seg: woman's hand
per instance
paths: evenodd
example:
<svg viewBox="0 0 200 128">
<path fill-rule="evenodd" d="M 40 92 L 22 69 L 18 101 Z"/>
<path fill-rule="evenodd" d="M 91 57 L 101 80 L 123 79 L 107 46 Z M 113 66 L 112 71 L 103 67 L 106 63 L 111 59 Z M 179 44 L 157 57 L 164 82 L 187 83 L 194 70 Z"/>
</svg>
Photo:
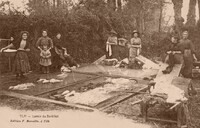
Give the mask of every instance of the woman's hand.
<svg viewBox="0 0 200 128">
<path fill-rule="evenodd" d="M 194 53 L 193 55 L 194 61 L 198 61 Z"/>
<path fill-rule="evenodd" d="M 167 54 L 173 53 L 171 51 L 167 51 Z"/>
<path fill-rule="evenodd" d="M 0 52 L 2 52 L 7 49 L 3 48 L 0 50 Z"/>
</svg>

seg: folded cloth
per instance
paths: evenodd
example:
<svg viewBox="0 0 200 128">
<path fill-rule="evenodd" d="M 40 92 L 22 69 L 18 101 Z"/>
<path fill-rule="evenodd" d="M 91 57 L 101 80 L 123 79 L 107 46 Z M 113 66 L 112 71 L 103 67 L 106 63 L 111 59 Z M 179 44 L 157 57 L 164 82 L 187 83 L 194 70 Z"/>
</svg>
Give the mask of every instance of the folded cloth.
<svg viewBox="0 0 200 128">
<path fill-rule="evenodd" d="M 108 41 L 106 44 L 106 50 L 109 54 L 110 57 L 112 55 L 112 51 L 111 44 L 110 45 Z"/>
</svg>

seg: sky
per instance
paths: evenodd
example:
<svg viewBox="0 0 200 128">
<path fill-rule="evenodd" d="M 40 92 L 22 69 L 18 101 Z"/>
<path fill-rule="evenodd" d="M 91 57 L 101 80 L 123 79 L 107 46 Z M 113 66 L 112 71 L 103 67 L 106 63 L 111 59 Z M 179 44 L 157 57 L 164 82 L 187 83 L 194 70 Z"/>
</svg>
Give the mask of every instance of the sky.
<svg viewBox="0 0 200 128">
<path fill-rule="evenodd" d="M 167 22 L 170 18 L 171 17 L 170 23 L 173 24 L 174 19 L 173 18 L 174 14 L 173 9 L 173 4 L 168 4 L 167 3 L 166 8 L 164 11 L 165 15 L 166 13 L 165 17 L 166 15 L 165 20 L 167 20 Z M 24 10 L 25 3 L 29 2 L 27 1 L 29 0 L 8 0 L 11 1 L 11 2 L 16 9 L 18 6 L 19 10 Z M 187 17 L 189 3 L 189 0 L 183 0 L 182 16 L 185 20 L 186 23 Z M 196 8 L 196 18 L 199 19 L 199 13 L 197 5 Z M 0 2 L 3 1 L 8 1 L 6 0 L 0 0 Z M 167 1 L 171 2 L 171 0 L 167 0 Z M 78 0 L 73 0 L 76 1 Z"/>
</svg>

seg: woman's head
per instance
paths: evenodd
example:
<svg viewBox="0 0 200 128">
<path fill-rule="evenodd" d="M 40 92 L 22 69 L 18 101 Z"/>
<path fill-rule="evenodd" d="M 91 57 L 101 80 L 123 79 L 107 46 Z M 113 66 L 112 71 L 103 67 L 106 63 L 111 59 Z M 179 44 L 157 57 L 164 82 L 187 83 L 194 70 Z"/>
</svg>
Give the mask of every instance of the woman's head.
<svg viewBox="0 0 200 128">
<path fill-rule="evenodd" d="M 134 30 L 132 34 L 132 36 L 136 38 L 139 37 L 139 32 L 136 30 Z"/>
<path fill-rule="evenodd" d="M 187 39 L 189 34 L 188 31 L 189 30 L 184 30 L 182 33 L 182 35 L 183 39 Z"/>
<path fill-rule="evenodd" d="M 47 30 L 42 30 L 42 36 L 46 37 L 48 34 L 47 35 Z"/>
<path fill-rule="evenodd" d="M 117 36 L 117 32 L 116 32 L 113 30 L 110 31 L 110 36 Z"/>
<path fill-rule="evenodd" d="M 22 31 L 21 33 L 21 37 L 23 40 L 27 40 L 29 33 L 26 31 Z"/>
<path fill-rule="evenodd" d="M 171 42 L 175 44 L 179 42 L 179 37 L 177 36 L 172 36 L 171 38 Z"/>
<path fill-rule="evenodd" d="M 56 35 L 57 39 L 60 39 L 61 37 L 61 33 L 57 33 Z"/>
</svg>

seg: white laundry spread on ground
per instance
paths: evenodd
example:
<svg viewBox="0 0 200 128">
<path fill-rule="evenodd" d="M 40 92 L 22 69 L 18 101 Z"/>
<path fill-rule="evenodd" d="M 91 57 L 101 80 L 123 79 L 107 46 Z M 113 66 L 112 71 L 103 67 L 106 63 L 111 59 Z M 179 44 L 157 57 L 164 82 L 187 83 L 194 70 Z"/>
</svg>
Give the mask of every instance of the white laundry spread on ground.
<svg viewBox="0 0 200 128">
<path fill-rule="evenodd" d="M 53 79 L 47 80 L 49 79 L 40 79 L 36 82 L 40 82 L 44 84 L 47 83 L 56 83 L 63 82 L 63 80 L 60 80 L 52 78 Z"/>
<path fill-rule="evenodd" d="M 153 89 L 151 93 L 152 95 L 159 94 L 165 94 L 167 95 L 167 99 L 166 102 L 171 103 L 175 103 L 179 101 L 184 101 L 188 99 L 184 96 L 185 92 L 177 87 L 173 85 L 169 84 L 164 85 L 166 86 L 158 86 L 154 88 L 156 89 Z"/>
<path fill-rule="evenodd" d="M 56 76 L 60 78 L 64 78 L 68 77 L 68 73 L 62 73 Z"/>
<path fill-rule="evenodd" d="M 36 86 L 32 83 L 25 83 L 23 84 L 19 84 L 15 86 L 11 86 L 10 85 L 9 90 L 26 90 L 30 88 L 31 87 Z"/>
<path fill-rule="evenodd" d="M 68 92 L 68 90 L 62 93 L 65 95 L 66 102 L 67 101 L 75 103 L 85 104 L 87 105 L 94 106 L 103 101 L 116 95 L 116 92 L 115 94 L 111 94 L 111 92 L 120 91 L 126 90 L 131 88 L 133 85 L 136 86 L 135 81 L 133 81 L 126 79 L 122 78 L 116 79 L 109 78 L 105 81 L 108 82 L 108 83 L 101 87 L 98 87 L 94 89 L 90 90 L 86 92 L 80 93 L 74 92 L 76 91 Z"/>
<path fill-rule="evenodd" d="M 71 72 L 71 69 L 69 67 L 63 66 L 61 68 L 61 72 Z"/>
</svg>

